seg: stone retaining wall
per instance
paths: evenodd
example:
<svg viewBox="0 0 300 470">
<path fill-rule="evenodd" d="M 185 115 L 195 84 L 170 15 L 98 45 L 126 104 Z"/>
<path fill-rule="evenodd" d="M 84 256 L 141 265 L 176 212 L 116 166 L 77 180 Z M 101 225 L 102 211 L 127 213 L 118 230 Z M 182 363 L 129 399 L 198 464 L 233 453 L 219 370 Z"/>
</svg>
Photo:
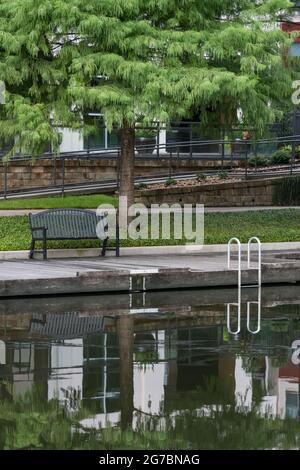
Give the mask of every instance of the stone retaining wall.
<svg viewBox="0 0 300 470">
<path fill-rule="evenodd" d="M 268 179 L 241 181 L 207 185 L 198 185 L 191 187 L 173 187 L 155 190 L 145 190 L 136 192 L 136 202 L 143 203 L 148 207 L 152 204 L 159 204 L 166 203 L 171 204 L 175 203 L 190 204 L 203 204 L 208 207 L 229 207 L 234 206 L 238 207 L 247 206 L 269 206 L 273 205 L 273 198 L 274 188 L 281 182 L 282 178 L 274 178 Z"/>
<path fill-rule="evenodd" d="M 7 185 L 8 191 L 45 187 L 62 184 L 62 163 L 58 157 L 55 164 L 48 160 L 41 161 L 35 164 L 29 162 L 11 162 L 7 167 Z M 111 180 L 117 178 L 117 161 L 107 159 L 83 159 L 65 160 L 65 184 L 70 184 L 96 182 Z M 178 160 L 174 156 L 172 160 L 163 157 L 159 160 L 150 157 L 146 159 L 136 159 L 135 166 L 135 173 L 137 177 L 147 177 L 155 175 L 168 175 L 171 169 L 171 173 L 188 172 L 190 171 L 195 172 L 213 168 L 222 164 L 220 161 L 198 160 Z M 0 164 L 0 193 L 4 190 L 5 181 L 4 170 L 4 166 Z"/>
</svg>

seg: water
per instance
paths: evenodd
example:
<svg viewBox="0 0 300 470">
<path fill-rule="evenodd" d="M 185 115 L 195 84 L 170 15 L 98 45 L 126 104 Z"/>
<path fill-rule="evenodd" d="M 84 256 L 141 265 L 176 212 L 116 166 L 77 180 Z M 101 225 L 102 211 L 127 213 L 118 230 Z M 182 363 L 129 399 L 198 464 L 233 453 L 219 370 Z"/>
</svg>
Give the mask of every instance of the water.
<svg viewBox="0 0 300 470">
<path fill-rule="evenodd" d="M 300 288 L 283 286 L 262 289 L 261 305 L 257 305 L 257 289 L 243 290 L 240 334 L 228 333 L 227 304 L 236 302 L 237 290 L 197 291 L 126 296 L 96 296 L 2 301 L 0 310 L 0 449 L 67 449 L 71 448 L 120 449 L 239 449 L 300 448 L 299 420 L 300 328 Z M 237 329 L 237 307 L 232 306 L 231 329 Z M 247 328 L 247 302 L 252 302 L 251 321 Z M 261 324 L 256 315 L 261 307 Z M 250 333 L 248 329 L 259 330 L 257 334 Z"/>
</svg>

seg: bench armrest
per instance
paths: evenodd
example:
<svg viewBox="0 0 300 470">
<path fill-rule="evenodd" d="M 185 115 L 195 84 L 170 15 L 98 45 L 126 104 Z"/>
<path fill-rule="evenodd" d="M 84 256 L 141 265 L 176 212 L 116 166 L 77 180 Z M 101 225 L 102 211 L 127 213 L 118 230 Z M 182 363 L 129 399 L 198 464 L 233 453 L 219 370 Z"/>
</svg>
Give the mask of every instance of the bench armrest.
<svg viewBox="0 0 300 470">
<path fill-rule="evenodd" d="M 31 227 L 32 238 L 41 237 L 42 235 L 42 241 L 43 240 L 45 241 L 47 238 L 47 230 L 49 230 L 45 227 Z M 33 235 L 37 232 L 41 232 L 41 234 L 39 234 Z M 41 239 L 41 238 L 37 238 L 40 239 Z"/>
</svg>

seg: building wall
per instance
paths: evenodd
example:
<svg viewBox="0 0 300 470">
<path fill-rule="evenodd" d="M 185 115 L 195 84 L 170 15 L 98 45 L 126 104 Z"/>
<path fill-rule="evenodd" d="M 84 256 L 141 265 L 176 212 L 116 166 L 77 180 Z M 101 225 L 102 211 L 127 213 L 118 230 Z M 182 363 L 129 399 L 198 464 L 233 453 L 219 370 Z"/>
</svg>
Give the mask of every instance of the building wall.
<svg viewBox="0 0 300 470">
<path fill-rule="evenodd" d="M 82 133 L 78 131 L 73 131 L 69 129 L 63 128 L 65 129 L 61 129 L 62 138 L 62 142 L 60 147 L 60 151 L 63 152 L 73 152 L 80 151 L 84 150 L 84 141 Z"/>
</svg>

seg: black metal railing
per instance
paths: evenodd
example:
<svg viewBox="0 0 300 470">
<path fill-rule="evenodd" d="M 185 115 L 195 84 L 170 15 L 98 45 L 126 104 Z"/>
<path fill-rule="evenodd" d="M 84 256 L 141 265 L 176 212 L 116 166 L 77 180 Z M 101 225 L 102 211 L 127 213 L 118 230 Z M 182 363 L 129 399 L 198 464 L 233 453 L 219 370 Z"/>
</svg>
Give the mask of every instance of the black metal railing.
<svg viewBox="0 0 300 470">
<path fill-rule="evenodd" d="M 283 174 L 292 174 L 300 172 L 300 163 L 297 159 L 298 154 L 297 150 L 300 145 L 300 135 L 292 136 L 276 137 L 270 139 L 250 140 L 235 139 L 231 140 L 196 140 L 188 142 L 176 142 L 171 145 L 158 143 L 150 145 L 137 145 L 136 159 L 160 161 L 165 163 L 164 168 L 168 168 L 166 176 L 170 176 L 175 174 L 180 175 L 183 171 L 181 161 L 195 161 L 199 163 L 198 169 L 207 168 L 210 161 L 209 174 L 226 169 L 229 173 L 237 174 L 244 178 L 257 178 L 263 176 L 279 176 Z M 7 162 L 3 158 L 3 188 L 2 197 L 6 198 L 8 196 L 22 191 L 45 190 L 55 188 L 64 194 L 65 190 L 71 187 L 79 187 L 104 183 L 119 184 L 119 165 L 121 153 L 120 147 L 108 150 L 90 149 L 81 151 L 65 152 L 58 154 L 46 153 L 37 158 L 36 162 L 43 161 L 50 161 L 52 172 L 52 184 L 48 186 L 25 187 L 17 190 L 10 188 L 9 181 L 9 169 L 11 164 L 20 164 L 33 161 L 30 155 L 16 155 Z M 70 184 L 66 184 L 66 160 L 81 160 L 86 161 L 99 159 L 116 161 L 116 178 L 98 181 L 84 181 Z M 276 150 L 289 145 L 291 157 L 288 163 L 271 167 L 267 170 L 256 165 L 255 161 L 258 156 L 263 156 L 267 158 Z M 207 149 L 210 145 L 219 151 L 211 152 L 201 152 L 201 149 Z M 193 168 L 197 170 L 197 165 L 193 164 Z M 162 175 L 157 174 L 160 178 Z"/>
</svg>

